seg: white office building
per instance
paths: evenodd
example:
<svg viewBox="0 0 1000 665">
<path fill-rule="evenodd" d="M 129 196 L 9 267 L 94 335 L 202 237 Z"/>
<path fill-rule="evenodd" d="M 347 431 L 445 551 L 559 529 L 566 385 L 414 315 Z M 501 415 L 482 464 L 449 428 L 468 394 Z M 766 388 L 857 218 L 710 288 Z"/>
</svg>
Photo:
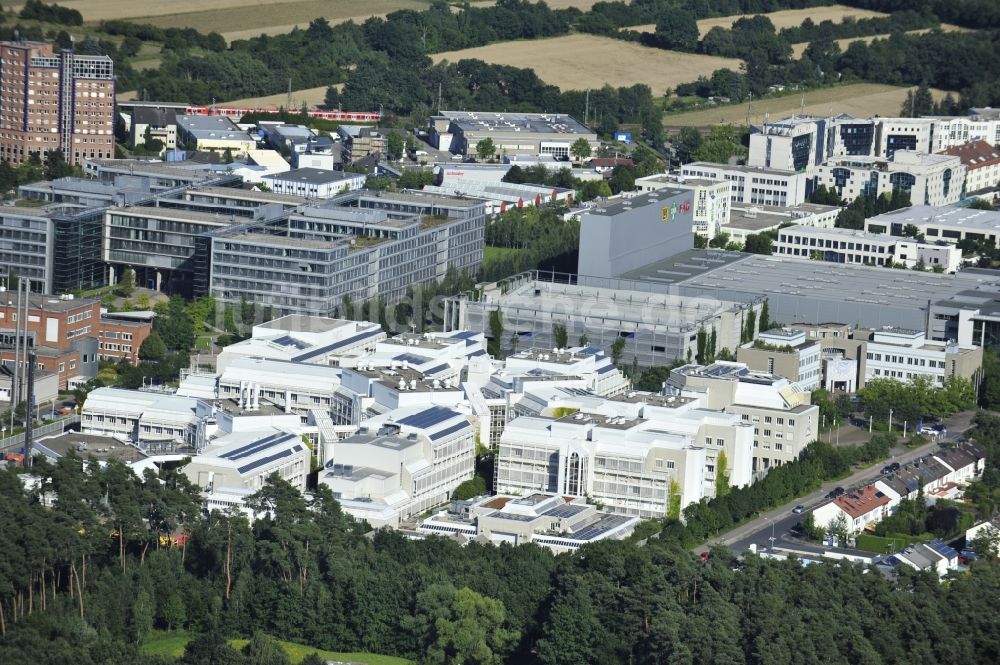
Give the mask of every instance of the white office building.
<svg viewBox="0 0 1000 665">
<path fill-rule="evenodd" d="M 921 265 L 929 270 L 934 269 L 950 273 L 955 272 L 962 264 L 962 252 L 955 245 L 940 241 L 933 242 L 921 241 L 915 238 L 839 228 L 796 227 L 781 228 L 774 246 L 774 254 L 840 263 L 874 265 L 891 267 L 901 265 L 907 268 L 914 268 Z"/>
<path fill-rule="evenodd" d="M 448 501 L 457 486 L 473 477 L 475 462 L 475 431 L 466 416 L 452 409 L 437 406 L 401 409 L 365 422 L 356 434 L 338 442 L 333 457 L 319 474 L 318 482 L 329 487 L 345 511 L 359 519 L 367 520 L 373 527 L 396 526 Z"/>
<path fill-rule="evenodd" d="M 901 190 L 909 194 L 911 201 L 915 204 L 942 206 L 954 204 L 962 198 L 966 172 L 966 168 L 958 157 L 936 154 L 925 154 L 910 150 L 901 149 L 894 152 L 891 160 L 884 157 L 859 156 L 831 158 L 815 169 L 816 185 L 823 186 L 835 192 L 846 201 L 851 201 L 861 195 L 872 196 L 891 195 L 894 190 Z"/>
<path fill-rule="evenodd" d="M 640 519 L 603 512 L 583 499 L 537 493 L 521 497 L 499 496 L 478 498 L 466 501 L 454 501 L 447 509 L 439 511 L 419 524 L 416 532 L 423 535 L 458 536 L 468 540 L 480 538 L 498 545 L 506 543 L 512 545 L 532 543 L 559 553 L 575 551 L 585 544 L 611 539 L 620 540 L 630 536 Z"/>
<path fill-rule="evenodd" d="M 756 204 L 750 205 L 740 203 L 733 205 L 728 226 L 722 228 L 723 232 L 729 234 L 731 241 L 741 244 L 745 243 L 748 235 L 776 231 L 788 224 L 829 229 L 834 227 L 838 215 L 841 210 L 839 207 L 808 203 L 804 203 L 794 206 L 782 207 Z"/>
<path fill-rule="evenodd" d="M 183 468 L 185 475 L 202 490 L 209 493 L 222 489 L 258 491 L 272 474 L 276 474 L 301 492 L 306 488 L 306 478 L 310 470 L 310 450 L 299 434 L 273 428 L 233 432 L 216 438 Z"/>
<path fill-rule="evenodd" d="M 366 177 L 365 173 L 357 173 L 304 167 L 263 176 L 262 180 L 276 193 L 313 198 L 327 199 L 347 191 L 357 191 L 364 188 Z"/>
<path fill-rule="evenodd" d="M 952 147 L 943 152 L 949 155 L 958 157 L 967 170 L 965 189 L 966 193 L 982 192 L 994 196 L 1000 182 L 1000 150 L 984 141 L 981 140 Z"/>
<path fill-rule="evenodd" d="M 510 422 L 501 437 L 497 460 L 496 491 L 502 493 L 548 492 L 574 497 L 588 496 L 602 503 L 609 512 L 643 518 L 659 518 L 669 514 L 672 495 L 682 508 L 714 495 L 720 454 L 725 451 L 729 472 L 728 483 L 737 487 L 751 483 L 752 428 L 741 423 L 738 416 L 693 407 L 698 402 L 677 397 L 660 398 L 650 395 L 642 402 L 637 400 L 608 403 L 609 409 L 621 415 L 606 416 L 579 412 L 559 418 L 523 416 Z"/>
<path fill-rule="evenodd" d="M 916 227 L 917 231 L 924 236 L 927 241 L 942 240 L 953 243 L 963 240 L 981 240 L 1000 248 L 1000 212 L 965 208 L 919 205 L 915 205 L 872 217 L 865 221 L 865 230 L 874 233 L 887 233 L 893 235 L 902 235 L 904 228 L 909 225 Z"/>
<path fill-rule="evenodd" d="M 810 186 L 811 172 L 775 169 L 761 166 L 747 166 L 719 164 L 706 162 L 692 162 L 681 167 L 681 175 L 686 178 L 698 178 L 729 181 L 732 185 L 732 203 L 772 205 L 782 207 L 798 205 L 805 202 L 811 190 Z"/>
<path fill-rule="evenodd" d="M 1000 145 L 1000 114 L 997 109 L 987 108 L 971 108 L 967 116 L 945 117 L 938 118 L 938 122 L 935 132 L 934 152 L 938 152 L 954 146 L 974 141 L 984 141 L 995 147 Z"/>
<path fill-rule="evenodd" d="M 86 433 L 113 436 L 136 445 L 142 450 L 149 453 L 166 453 L 181 449 L 190 450 L 200 450 L 205 444 L 206 438 L 205 421 L 211 414 L 211 406 L 201 400 L 156 392 L 148 392 L 101 387 L 93 390 L 88 394 L 81 411 L 81 430 Z"/>
<path fill-rule="evenodd" d="M 217 357 L 217 369 L 223 371 L 234 358 L 241 357 L 261 358 L 300 363 L 327 365 L 339 365 L 343 359 L 359 357 L 373 351 L 378 342 L 387 336 L 378 323 L 292 314 L 252 326 L 250 338 L 225 347 Z"/>
<path fill-rule="evenodd" d="M 664 391 L 672 395 L 707 398 L 706 408 L 721 410 L 739 416 L 741 422 L 753 426 L 753 450 L 752 469 L 755 474 L 763 474 L 769 469 L 797 459 L 806 446 L 817 439 L 819 426 L 819 408 L 811 403 L 811 394 L 796 383 L 783 376 L 752 370 L 744 363 L 719 361 L 706 366 L 688 365 L 672 370 Z"/>
<path fill-rule="evenodd" d="M 816 118 L 809 117 L 792 117 L 768 123 L 759 128 L 753 128 L 750 137 L 750 147 L 747 165 L 755 167 L 761 167 L 796 172 L 806 171 L 822 162 L 825 158 L 822 149 L 822 144 L 817 135 L 822 131 Z"/>
<path fill-rule="evenodd" d="M 940 386 L 951 376 L 968 377 L 977 386 L 981 373 L 983 348 L 975 346 L 961 346 L 956 342 L 939 342 L 927 340 L 925 332 L 892 328 L 873 331 L 867 344 L 865 368 L 865 381 L 877 378 L 891 378 L 906 382 L 920 376 L 928 377 L 935 386 Z"/>
</svg>

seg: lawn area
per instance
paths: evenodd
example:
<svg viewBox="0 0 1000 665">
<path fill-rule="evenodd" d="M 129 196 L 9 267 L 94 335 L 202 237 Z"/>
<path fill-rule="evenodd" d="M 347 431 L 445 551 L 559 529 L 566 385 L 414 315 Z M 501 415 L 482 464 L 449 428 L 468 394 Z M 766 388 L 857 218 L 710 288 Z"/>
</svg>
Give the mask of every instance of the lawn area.
<svg viewBox="0 0 1000 665">
<path fill-rule="evenodd" d="M 492 261 L 504 258 L 509 255 L 516 254 L 519 250 L 515 248 L 484 246 L 484 255 L 483 262 Z"/>
<path fill-rule="evenodd" d="M 887 554 L 898 551 L 907 546 L 914 543 L 928 541 L 935 537 L 931 534 L 923 534 L 919 536 L 907 536 L 885 537 L 865 533 L 857 536 L 856 541 L 856 545 L 857 549 L 875 553 Z"/>
<path fill-rule="evenodd" d="M 210 348 L 212 337 L 211 335 L 201 335 L 196 338 L 195 344 L 195 348 L 200 351 L 208 351 Z"/>
<path fill-rule="evenodd" d="M 356 662 L 368 665 L 412 665 L 410 661 L 402 658 L 362 652 L 334 652 L 317 649 L 304 645 L 279 640 L 278 642 L 288 654 L 293 663 L 298 663 L 308 655 L 314 652 L 326 660 Z M 173 658 L 182 656 L 186 645 L 192 637 L 189 633 L 181 631 L 154 631 L 145 641 L 142 648 L 145 653 Z M 248 639 L 235 639 L 228 642 L 236 649 L 240 649 L 248 643 Z"/>
</svg>

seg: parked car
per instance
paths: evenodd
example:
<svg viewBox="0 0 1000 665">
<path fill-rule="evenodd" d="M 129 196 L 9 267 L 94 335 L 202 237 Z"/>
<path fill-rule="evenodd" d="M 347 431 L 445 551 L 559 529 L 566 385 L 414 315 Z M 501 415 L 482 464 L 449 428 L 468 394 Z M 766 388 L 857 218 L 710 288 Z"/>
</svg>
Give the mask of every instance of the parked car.
<svg viewBox="0 0 1000 665">
<path fill-rule="evenodd" d="M 884 475 L 896 472 L 900 469 L 900 463 L 892 463 L 882 468 L 882 474 Z"/>
<path fill-rule="evenodd" d="M 836 487 L 828 493 L 827 497 L 831 499 L 837 498 L 843 495 L 845 491 L 843 487 Z"/>
<path fill-rule="evenodd" d="M 792 511 L 795 514 L 801 514 L 805 512 L 805 508 L 802 504 L 795 506 Z"/>
<path fill-rule="evenodd" d="M 975 552 L 974 550 L 966 548 L 961 551 L 959 555 L 959 562 L 963 564 L 967 564 L 972 562 L 978 560 L 979 556 Z"/>
</svg>

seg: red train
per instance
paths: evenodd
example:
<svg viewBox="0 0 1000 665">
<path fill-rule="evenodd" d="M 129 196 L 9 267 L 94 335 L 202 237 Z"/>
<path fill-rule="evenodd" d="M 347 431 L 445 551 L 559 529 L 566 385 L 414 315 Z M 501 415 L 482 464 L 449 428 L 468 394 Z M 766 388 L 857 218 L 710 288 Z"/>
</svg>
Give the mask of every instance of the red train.
<svg viewBox="0 0 1000 665">
<path fill-rule="evenodd" d="M 186 115 L 200 115 L 204 116 L 219 115 L 226 116 L 237 120 L 245 115 L 252 113 L 276 113 L 280 109 L 272 108 L 268 109 L 262 108 L 240 108 L 220 106 L 213 107 L 197 106 L 188 106 L 185 110 Z M 308 116 L 322 119 L 347 122 L 378 122 L 380 118 L 380 112 L 359 112 L 335 110 L 318 110 L 314 109 L 305 111 Z"/>
</svg>

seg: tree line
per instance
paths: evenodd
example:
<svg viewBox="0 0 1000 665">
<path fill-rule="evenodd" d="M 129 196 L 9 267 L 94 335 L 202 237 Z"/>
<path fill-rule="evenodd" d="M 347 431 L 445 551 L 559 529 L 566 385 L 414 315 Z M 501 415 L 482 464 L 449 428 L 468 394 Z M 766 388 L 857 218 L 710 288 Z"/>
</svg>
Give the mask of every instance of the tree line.
<svg viewBox="0 0 1000 665">
<path fill-rule="evenodd" d="M 912 10 L 924 14 L 932 14 L 942 21 L 974 29 L 1000 28 L 1000 7 L 992 0 L 843 0 L 842 4 L 855 7 L 890 13 L 903 10 Z"/>
<path fill-rule="evenodd" d="M 678 95 L 720 96 L 737 102 L 767 94 L 771 86 L 798 85 L 812 87 L 854 80 L 862 80 L 899 85 L 927 86 L 959 91 L 960 99 L 948 105 L 953 113 L 971 107 L 1000 103 L 1000 85 L 996 82 L 1000 67 L 1000 44 L 977 33 L 945 33 L 937 29 L 923 34 L 907 34 L 898 30 L 886 38 L 853 42 L 843 51 L 835 41 L 834 33 L 818 30 L 801 57 L 793 60 L 791 44 L 783 35 L 795 33 L 777 33 L 767 16 L 739 18 L 730 29 L 714 28 L 695 44 L 697 25 L 674 16 L 653 34 L 651 45 L 742 58 L 745 64 L 739 73 L 724 68 L 676 89 Z M 916 19 L 905 19 L 899 25 L 909 25 Z"/>
<path fill-rule="evenodd" d="M 855 454 L 813 443 L 800 462 L 773 470 L 763 482 L 686 510 L 688 527 L 674 521 L 640 548 L 634 542 L 612 541 L 588 545 L 576 554 L 557 556 L 535 546 L 460 545 L 439 537 L 414 542 L 391 530 L 365 535 L 367 528 L 344 514 L 330 493 L 322 487 L 306 498 L 276 477 L 248 501 L 264 516 L 251 524 L 243 515 L 199 512 L 197 492 L 178 471 L 148 472 L 141 478 L 116 461 L 102 469 L 71 454 L 54 464 L 40 463 L 34 470 L 42 485 L 27 491 L 13 471 L 0 471 L 0 553 L 0 662 L 158 665 L 170 661 L 143 653 L 141 646 L 154 630 L 186 630 L 196 634 L 180 663 L 286 663 L 262 632 L 318 648 L 399 655 L 423 663 L 520 663 L 550 665 L 589 663 L 887 663 L 990 663 L 1000 619 L 991 609 L 1000 599 L 1000 568 L 993 562 L 976 562 L 969 573 L 941 586 L 929 573 L 904 572 L 894 581 L 847 564 L 802 565 L 748 557 L 739 562 L 723 547 L 702 562 L 681 545 L 752 514 L 757 507 L 807 489 L 824 477 L 846 471 Z M 252 637 L 243 654 L 235 653 L 226 638 Z"/>
<path fill-rule="evenodd" d="M 528 270 L 555 270 L 561 272 L 575 272 L 579 240 L 579 222 L 575 220 L 563 220 L 560 210 L 550 206 L 514 208 L 498 215 L 487 222 L 485 242 L 487 247 L 517 251 L 486 252 L 479 276 L 481 281 L 495 281 Z"/>
<path fill-rule="evenodd" d="M 904 9 L 888 15 L 857 19 L 851 16 L 845 16 L 841 22 L 826 20 L 816 23 L 810 18 L 806 18 L 800 26 L 781 28 L 779 35 L 791 44 L 809 42 L 818 39 L 840 39 L 876 35 L 881 35 L 935 27 L 940 24 L 935 16 Z"/>
</svg>

